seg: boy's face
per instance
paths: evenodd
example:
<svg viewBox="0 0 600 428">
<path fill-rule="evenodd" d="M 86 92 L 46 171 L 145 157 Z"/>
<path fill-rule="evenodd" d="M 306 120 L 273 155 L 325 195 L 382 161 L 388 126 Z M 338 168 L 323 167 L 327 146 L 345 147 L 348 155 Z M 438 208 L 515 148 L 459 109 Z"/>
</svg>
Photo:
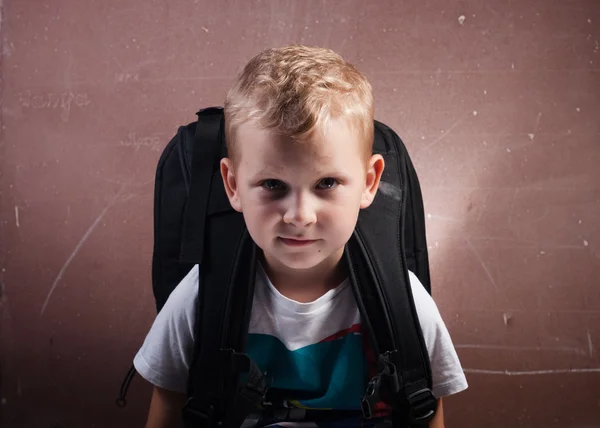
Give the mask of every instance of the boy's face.
<svg viewBox="0 0 600 428">
<path fill-rule="evenodd" d="M 327 261 L 337 264 L 356 225 L 359 210 L 370 205 L 376 193 L 384 166 L 382 157 L 376 154 L 366 162 L 361 140 L 343 120 L 333 120 L 330 124 L 326 136 L 318 141 L 296 143 L 258 127 L 252 123 L 245 123 L 238 128 L 237 159 L 235 170 L 230 159 L 222 159 L 221 171 L 229 199 L 233 208 L 243 213 L 248 230 L 255 243 L 262 249 L 268 264 L 294 270 L 312 269 Z"/>
</svg>

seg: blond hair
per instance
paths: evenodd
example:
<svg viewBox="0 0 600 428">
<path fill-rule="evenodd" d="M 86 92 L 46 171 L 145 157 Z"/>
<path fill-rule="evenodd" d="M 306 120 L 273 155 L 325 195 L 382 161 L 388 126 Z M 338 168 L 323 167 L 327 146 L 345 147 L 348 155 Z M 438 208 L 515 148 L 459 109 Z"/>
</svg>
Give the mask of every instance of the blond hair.
<svg viewBox="0 0 600 428">
<path fill-rule="evenodd" d="M 270 130 L 291 138 L 295 141 L 307 141 L 314 137 L 317 131 L 325 133 L 330 119 L 343 117 L 348 119 L 348 124 L 354 128 L 364 142 L 366 156 L 371 156 L 374 127 L 374 105 L 371 85 L 364 75 L 339 55 L 329 49 L 296 45 L 279 48 L 266 49 L 250 60 L 238 77 L 228 94 L 224 108 L 228 155 L 235 162 L 238 137 L 237 132 L 239 125 L 251 121 L 262 129 Z"/>
</svg>

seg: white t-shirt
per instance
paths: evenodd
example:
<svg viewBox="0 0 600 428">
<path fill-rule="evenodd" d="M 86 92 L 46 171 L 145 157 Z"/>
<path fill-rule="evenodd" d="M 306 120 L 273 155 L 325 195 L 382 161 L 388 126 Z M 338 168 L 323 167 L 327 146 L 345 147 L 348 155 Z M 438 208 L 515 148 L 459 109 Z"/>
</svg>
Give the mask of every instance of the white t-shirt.
<svg viewBox="0 0 600 428">
<path fill-rule="evenodd" d="M 344 421 L 343 426 L 366 426 L 364 421 L 360 421 L 360 399 L 364 395 L 370 367 L 360 325 L 360 314 L 348 279 L 311 303 L 300 303 L 284 297 L 272 284 L 263 270 L 259 268 L 256 275 L 256 284 L 246 352 L 263 372 L 267 372 L 273 388 L 296 391 L 305 399 L 297 400 L 291 397 L 287 405 L 307 409 L 357 410 L 356 422 Z M 198 295 L 199 269 L 196 265 L 174 290 L 156 319 L 134 361 L 135 369 L 151 383 L 164 389 L 185 393 L 194 344 L 194 326 Z M 408 272 L 418 315 L 431 363 L 433 385 L 432 392 L 438 399 L 467 389 L 467 383 L 449 334 L 433 300 L 413 273 Z M 327 425 L 303 422 L 293 424 L 283 423 L 277 426 L 323 427 Z M 329 426 L 342 426 L 338 422 Z"/>
</svg>

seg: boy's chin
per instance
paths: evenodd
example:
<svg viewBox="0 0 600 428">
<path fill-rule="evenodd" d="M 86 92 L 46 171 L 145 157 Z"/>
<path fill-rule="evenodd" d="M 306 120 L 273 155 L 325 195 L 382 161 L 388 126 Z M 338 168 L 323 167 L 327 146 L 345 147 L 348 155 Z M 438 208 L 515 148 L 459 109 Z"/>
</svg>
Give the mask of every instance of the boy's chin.
<svg viewBox="0 0 600 428">
<path fill-rule="evenodd" d="M 315 254 L 296 254 L 274 253 L 268 258 L 267 262 L 273 262 L 287 269 L 301 271 L 306 271 L 317 267 L 335 254 L 325 254 L 321 253 Z"/>
<path fill-rule="evenodd" d="M 313 257 L 309 258 L 307 257 L 303 258 L 291 257 L 286 257 L 281 255 L 277 255 L 274 259 L 275 262 L 290 270 L 308 270 L 313 268 L 319 265 L 322 259 Z"/>
</svg>

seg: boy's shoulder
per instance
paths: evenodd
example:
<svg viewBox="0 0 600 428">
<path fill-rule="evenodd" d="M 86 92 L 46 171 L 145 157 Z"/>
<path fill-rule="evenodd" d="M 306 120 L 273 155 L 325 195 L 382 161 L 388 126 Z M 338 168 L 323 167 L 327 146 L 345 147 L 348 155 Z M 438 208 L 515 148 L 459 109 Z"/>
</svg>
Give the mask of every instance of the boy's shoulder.
<svg viewBox="0 0 600 428">
<path fill-rule="evenodd" d="M 165 317 L 175 318 L 180 321 L 184 321 L 193 328 L 192 324 L 195 317 L 196 309 L 198 298 L 198 288 L 200 272 L 198 264 L 193 267 L 180 282 L 171 293 L 165 304 L 157 316 L 157 321 L 163 313 Z"/>
<path fill-rule="evenodd" d="M 431 295 L 427 291 L 417 276 L 413 272 L 409 270 L 409 279 L 414 302 L 420 319 L 422 316 L 439 315 L 439 312 L 436 304 Z"/>
</svg>

